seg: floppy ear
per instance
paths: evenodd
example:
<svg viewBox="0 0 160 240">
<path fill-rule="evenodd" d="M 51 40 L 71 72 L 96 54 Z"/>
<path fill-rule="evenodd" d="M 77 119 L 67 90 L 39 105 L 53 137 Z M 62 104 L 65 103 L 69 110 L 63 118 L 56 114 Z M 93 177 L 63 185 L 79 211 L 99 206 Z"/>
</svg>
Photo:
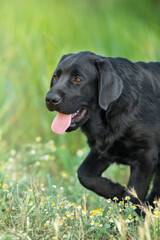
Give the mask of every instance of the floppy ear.
<svg viewBox="0 0 160 240">
<path fill-rule="evenodd" d="M 98 99 L 100 107 L 105 110 L 107 110 L 108 106 L 114 101 L 118 99 L 122 92 L 123 87 L 123 83 L 122 80 L 117 74 L 115 70 L 112 66 L 112 65 L 108 59 L 105 59 L 101 60 L 96 62 L 96 63 L 99 74 L 99 80 L 98 84 L 99 88 L 99 99 Z"/>
</svg>

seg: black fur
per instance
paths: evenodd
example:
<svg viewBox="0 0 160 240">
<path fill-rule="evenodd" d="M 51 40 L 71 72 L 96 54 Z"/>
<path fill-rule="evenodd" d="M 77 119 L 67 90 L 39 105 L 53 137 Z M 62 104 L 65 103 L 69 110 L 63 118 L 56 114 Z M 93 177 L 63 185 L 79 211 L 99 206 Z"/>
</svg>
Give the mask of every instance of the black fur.
<svg viewBox="0 0 160 240">
<path fill-rule="evenodd" d="M 54 73 L 51 83 L 51 88 L 47 95 L 46 100 L 47 107 L 51 111 L 55 110 L 62 113 L 71 114 L 82 108 L 87 108 L 87 113 L 81 121 L 68 128 L 68 132 L 80 127 L 87 137 L 90 148 L 90 152 L 78 170 L 78 177 L 80 181 L 85 187 L 106 198 L 112 198 L 116 196 L 120 199 L 125 197 L 128 193 L 126 188 L 106 178 L 102 177 L 102 173 L 113 163 L 129 165 L 131 169 L 131 173 L 127 188 L 134 188 L 140 200 L 145 202 L 150 182 L 154 173 L 154 178 L 153 187 L 147 200 L 151 204 L 155 197 L 160 197 L 160 98 L 160 63 L 156 62 L 145 63 L 141 62 L 134 63 L 124 58 L 108 58 L 89 52 L 78 52 L 80 53 L 64 55 L 60 61 Z M 75 79 L 78 75 L 82 81 L 76 83 Z M 136 199 L 132 197 L 132 202 L 137 203 Z"/>
</svg>

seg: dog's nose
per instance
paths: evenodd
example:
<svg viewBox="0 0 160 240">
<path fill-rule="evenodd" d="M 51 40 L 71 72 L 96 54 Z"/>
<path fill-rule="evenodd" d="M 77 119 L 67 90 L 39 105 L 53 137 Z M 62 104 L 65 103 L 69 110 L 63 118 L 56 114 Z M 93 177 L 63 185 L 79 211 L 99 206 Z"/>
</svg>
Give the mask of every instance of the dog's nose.
<svg viewBox="0 0 160 240">
<path fill-rule="evenodd" d="M 48 93 L 45 100 L 46 100 L 46 104 L 53 105 L 57 105 L 61 102 L 61 98 L 58 94 L 54 94 Z"/>
</svg>

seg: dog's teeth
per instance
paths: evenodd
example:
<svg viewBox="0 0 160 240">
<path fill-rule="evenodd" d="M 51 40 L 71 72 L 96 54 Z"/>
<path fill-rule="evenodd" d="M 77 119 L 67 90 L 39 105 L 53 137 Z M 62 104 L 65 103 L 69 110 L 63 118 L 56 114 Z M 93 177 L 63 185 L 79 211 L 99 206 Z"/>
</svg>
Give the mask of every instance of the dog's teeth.
<svg viewBox="0 0 160 240">
<path fill-rule="evenodd" d="M 79 116 L 81 115 L 80 111 L 81 113 L 81 110 L 80 110 L 76 111 L 76 112 L 72 114 L 72 118 L 76 118 L 74 117 Z"/>
</svg>

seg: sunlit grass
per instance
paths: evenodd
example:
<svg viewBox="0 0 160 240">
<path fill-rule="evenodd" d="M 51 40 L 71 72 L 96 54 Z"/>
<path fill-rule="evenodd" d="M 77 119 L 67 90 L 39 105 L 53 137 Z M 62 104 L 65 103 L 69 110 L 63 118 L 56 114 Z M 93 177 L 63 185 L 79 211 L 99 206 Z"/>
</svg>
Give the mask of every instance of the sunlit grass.
<svg viewBox="0 0 160 240">
<path fill-rule="evenodd" d="M 138 207 L 130 202 L 130 197 L 126 196 L 125 200 L 119 200 L 116 196 L 112 199 L 104 199 L 97 196 L 84 189 L 77 180 L 76 174 L 63 170 L 63 161 L 59 158 L 57 150 L 62 152 L 66 150 L 64 145 L 59 147 L 52 141 L 44 143 L 40 137 L 37 137 L 34 143 L 23 146 L 18 150 L 14 149 L 8 150 L 4 156 L 0 166 L 0 236 L 2 240 L 15 239 L 79 239 L 155 239 L 159 240 L 160 232 L 159 226 L 160 220 L 160 201 L 154 201 L 155 208 L 145 208 L 146 218 L 141 218 L 135 211 Z M 76 156 L 77 160 L 85 154 L 85 150 L 79 149 Z M 3 138 L 1 142 L 3 145 Z"/>
</svg>

